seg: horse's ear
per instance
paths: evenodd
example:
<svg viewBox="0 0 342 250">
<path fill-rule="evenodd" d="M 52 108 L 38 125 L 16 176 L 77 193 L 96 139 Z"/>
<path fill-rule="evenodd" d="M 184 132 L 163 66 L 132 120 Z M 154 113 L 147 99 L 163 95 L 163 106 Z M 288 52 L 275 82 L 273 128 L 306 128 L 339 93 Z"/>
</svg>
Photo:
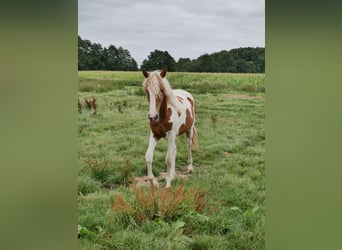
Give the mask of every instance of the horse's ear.
<svg viewBox="0 0 342 250">
<path fill-rule="evenodd" d="M 163 70 L 160 74 L 160 75 L 163 79 L 165 77 L 167 72 L 167 68 L 165 66 Z"/>
<path fill-rule="evenodd" d="M 148 78 L 149 74 L 146 70 L 143 70 L 142 72 L 145 78 Z"/>
</svg>

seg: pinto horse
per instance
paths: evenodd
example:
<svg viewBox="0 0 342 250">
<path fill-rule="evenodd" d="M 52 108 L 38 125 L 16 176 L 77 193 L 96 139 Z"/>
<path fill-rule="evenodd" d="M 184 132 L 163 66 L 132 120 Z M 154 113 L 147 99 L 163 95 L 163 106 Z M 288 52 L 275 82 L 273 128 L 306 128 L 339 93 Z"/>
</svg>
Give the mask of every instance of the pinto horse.
<svg viewBox="0 0 342 250">
<path fill-rule="evenodd" d="M 185 133 L 188 151 L 188 167 L 187 169 L 190 174 L 193 170 L 192 159 L 192 148 L 196 147 L 198 143 L 197 138 L 197 131 L 194 125 L 195 121 L 195 114 L 194 99 L 190 93 L 180 89 L 173 90 L 165 77 L 167 72 L 167 68 L 162 71 L 158 71 L 148 72 L 144 70 L 142 72 L 145 78 L 143 86 L 146 93 L 150 108 L 149 109 L 148 118 L 150 121 L 150 130 L 149 145 L 145 157 L 147 164 L 148 179 L 152 181 L 155 186 L 159 185 L 153 174 L 152 169 L 153 154 L 156 146 L 159 139 L 164 138 L 168 141 L 168 147 L 166 157 L 167 172 L 166 183 L 166 188 L 171 187 L 171 182 L 174 178 L 175 174 L 175 162 L 177 150 L 175 141 L 177 136 Z"/>
</svg>

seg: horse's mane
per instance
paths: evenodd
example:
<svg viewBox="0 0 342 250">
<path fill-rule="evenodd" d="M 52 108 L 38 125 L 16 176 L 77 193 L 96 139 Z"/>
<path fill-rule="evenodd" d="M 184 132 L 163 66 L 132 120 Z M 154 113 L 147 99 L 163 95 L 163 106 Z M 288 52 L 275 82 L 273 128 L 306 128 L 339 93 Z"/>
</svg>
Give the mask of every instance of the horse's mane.
<svg viewBox="0 0 342 250">
<path fill-rule="evenodd" d="M 178 108 L 179 102 L 177 98 L 173 92 L 171 87 L 168 81 L 164 76 L 163 79 L 160 75 L 160 71 L 152 71 L 154 72 L 149 72 L 149 77 L 145 79 L 144 83 L 143 81 L 143 88 L 148 89 L 152 92 L 150 93 L 154 95 L 157 97 L 161 97 L 162 95 L 161 89 L 163 89 L 164 93 L 170 104 L 176 108 L 178 110 L 180 110 L 179 106 Z"/>
</svg>

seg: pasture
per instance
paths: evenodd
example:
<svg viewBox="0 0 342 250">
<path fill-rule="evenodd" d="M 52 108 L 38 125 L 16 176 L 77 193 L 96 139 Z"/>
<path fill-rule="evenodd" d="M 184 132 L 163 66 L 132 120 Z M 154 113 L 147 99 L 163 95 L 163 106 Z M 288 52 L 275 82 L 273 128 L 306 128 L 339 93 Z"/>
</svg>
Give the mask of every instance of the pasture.
<svg viewBox="0 0 342 250">
<path fill-rule="evenodd" d="M 78 126 L 79 130 L 78 183 L 78 207 L 79 239 L 80 249 L 265 249 L 265 163 L 264 159 L 265 147 L 265 97 L 264 74 L 189 73 L 168 72 L 167 78 L 174 89 L 179 88 L 185 89 L 194 96 L 196 107 L 196 125 L 198 133 L 199 147 L 193 153 L 194 173 L 186 174 L 184 170 L 187 165 L 187 151 L 184 135 L 177 138 L 176 178 L 172 183 L 172 191 L 187 190 L 199 190 L 204 192 L 205 208 L 199 211 L 180 203 L 173 217 L 156 216 L 139 221 L 133 216 L 117 209 L 116 201 L 120 196 L 129 204 L 142 204 L 137 201 L 137 190 L 151 191 L 151 187 L 143 180 L 147 173 L 145 158 L 149 138 L 148 103 L 142 87 L 143 75 L 139 72 L 123 72 L 79 71 L 79 103 Z M 153 161 L 153 173 L 158 178 L 161 191 L 165 185 L 164 177 L 166 169 L 165 158 L 167 145 L 166 140 L 161 139 L 156 148 Z M 88 109 L 85 99 L 90 103 Z M 90 104 L 94 100 L 95 105 Z"/>
</svg>

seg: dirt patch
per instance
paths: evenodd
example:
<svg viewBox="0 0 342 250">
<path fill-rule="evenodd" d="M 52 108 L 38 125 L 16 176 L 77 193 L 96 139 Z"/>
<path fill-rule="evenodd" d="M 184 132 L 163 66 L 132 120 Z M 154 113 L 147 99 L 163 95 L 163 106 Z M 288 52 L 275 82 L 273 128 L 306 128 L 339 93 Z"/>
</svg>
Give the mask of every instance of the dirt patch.
<svg viewBox="0 0 342 250">
<path fill-rule="evenodd" d="M 148 180 L 147 176 L 144 176 L 140 177 L 133 177 L 133 180 L 131 185 L 129 186 L 132 187 L 136 187 L 149 186 L 150 184 L 149 180 Z M 186 180 L 187 179 L 189 174 L 187 171 L 187 167 L 185 166 L 180 166 L 176 168 L 176 174 L 175 178 L 184 179 Z M 167 171 L 164 171 L 160 173 L 160 176 L 156 177 L 156 178 L 159 183 L 161 179 L 162 180 L 165 179 L 167 175 Z"/>
<path fill-rule="evenodd" d="M 144 177 L 133 177 L 133 180 L 131 185 L 129 186 L 132 187 L 137 187 L 148 186 L 150 185 L 150 181 L 149 183 L 147 176 L 142 176 Z"/>
<path fill-rule="evenodd" d="M 231 155 L 232 154 L 228 152 L 224 152 L 224 156 L 226 157 L 230 157 Z"/>
<path fill-rule="evenodd" d="M 240 94 L 225 94 L 224 96 L 233 98 L 242 99 L 261 99 L 261 97 L 259 96 L 255 96 Z"/>
</svg>

